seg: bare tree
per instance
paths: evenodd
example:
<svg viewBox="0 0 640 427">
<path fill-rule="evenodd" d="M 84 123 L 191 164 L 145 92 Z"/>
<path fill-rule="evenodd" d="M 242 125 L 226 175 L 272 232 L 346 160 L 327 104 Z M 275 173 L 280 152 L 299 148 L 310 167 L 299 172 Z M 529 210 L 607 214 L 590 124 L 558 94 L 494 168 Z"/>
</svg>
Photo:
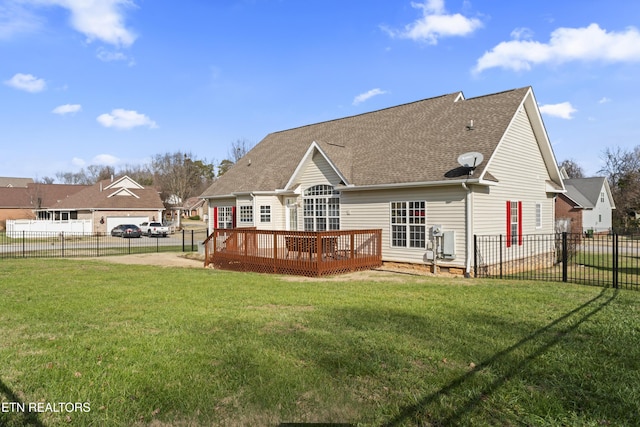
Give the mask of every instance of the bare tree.
<svg viewBox="0 0 640 427">
<path fill-rule="evenodd" d="M 118 171 L 118 176 L 127 175 L 138 183 L 143 186 L 150 186 L 154 185 L 154 175 L 149 165 L 128 165 L 128 164 L 121 167 Z"/>
<path fill-rule="evenodd" d="M 55 174 L 58 181 L 63 184 L 68 184 L 85 185 L 91 183 L 84 169 L 79 170 L 81 171 L 75 173 L 71 172 L 58 172 Z"/>
<path fill-rule="evenodd" d="M 115 175 L 115 168 L 111 166 L 99 165 L 88 165 L 86 175 L 88 183 L 93 184 L 112 177 Z"/>
<path fill-rule="evenodd" d="M 38 178 L 34 181 L 37 183 L 48 184 L 52 184 L 55 182 L 55 178 L 44 176 L 46 177 Z"/>
<path fill-rule="evenodd" d="M 222 176 L 228 169 L 239 161 L 243 157 L 248 153 L 253 146 L 248 140 L 242 138 L 232 142 L 231 147 L 228 154 L 228 158 L 221 161 L 218 167 L 218 176 Z"/>
<path fill-rule="evenodd" d="M 247 140 L 243 138 L 237 140 L 232 142 L 229 154 L 229 159 L 235 164 L 249 152 L 253 145 Z"/>
<path fill-rule="evenodd" d="M 193 160 L 193 155 L 190 153 L 179 152 L 167 153 L 163 155 L 156 155 L 151 162 L 151 169 L 154 175 L 154 182 L 160 191 L 165 204 L 173 205 L 182 204 L 188 198 L 201 193 L 202 189 L 209 185 L 214 177 L 214 166 L 202 160 Z"/>
<path fill-rule="evenodd" d="M 559 165 L 560 168 L 564 168 L 569 178 L 584 178 L 584 170 L 575 160 L 571 159 L 567 159 L 562 161 Z"/>
</svg>

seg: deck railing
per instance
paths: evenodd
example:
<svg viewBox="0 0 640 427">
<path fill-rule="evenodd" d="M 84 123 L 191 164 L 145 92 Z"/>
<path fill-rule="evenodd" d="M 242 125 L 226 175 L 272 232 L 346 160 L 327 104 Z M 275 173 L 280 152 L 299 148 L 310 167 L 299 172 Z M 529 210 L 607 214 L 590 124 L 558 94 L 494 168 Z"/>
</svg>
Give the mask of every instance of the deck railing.
<svg viewBox="0 0 640 427">
<path fill-rule="evenodd" d="M 205 266 L 212 265 L 217 268 L 228 270 L 311 276 L 321 276 L 374 268 L 382 265 L 381 230 L 347 230 L 316 232 L 290 231 L 274 231 L 243 228 L 234 229 L 216 229 L 205 241 Z"/>
</svg>

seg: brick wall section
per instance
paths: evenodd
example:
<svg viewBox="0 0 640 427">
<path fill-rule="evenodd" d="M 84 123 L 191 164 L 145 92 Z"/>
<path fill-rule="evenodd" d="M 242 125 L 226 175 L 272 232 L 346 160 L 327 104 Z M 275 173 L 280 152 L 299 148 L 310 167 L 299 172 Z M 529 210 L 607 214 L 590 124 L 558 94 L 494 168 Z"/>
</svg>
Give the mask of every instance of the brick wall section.
<svg viewBox="0 0 640 427">
<path fill-rule="evenodd" d="M 564 219 L 568 218 L 571 219 L 571 226 L 570 233 L 582 233 L 582 209 L 578 209 L 574 208 L 574 203 L 572 202 L 561 193 L 556 199 L 555 206 L 555 213 L 556 219 Z"/>
</svg>

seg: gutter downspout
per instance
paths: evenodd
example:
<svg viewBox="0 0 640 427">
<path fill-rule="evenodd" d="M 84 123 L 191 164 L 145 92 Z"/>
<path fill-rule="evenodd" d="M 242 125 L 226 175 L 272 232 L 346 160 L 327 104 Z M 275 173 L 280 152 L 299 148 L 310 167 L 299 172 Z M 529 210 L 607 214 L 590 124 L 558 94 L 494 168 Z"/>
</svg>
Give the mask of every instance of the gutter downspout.
<svg viewBox="0 0 640 427">
<path fill-rule="evenodd" d="M 471 190 L 463 181 L 462 188 L 466 191 L 465 200 L 465 245 L 466 249 L 465 272 L 465 277 L 471 277 L 471 270 L 473 246 L 472 234 L 473 232 L 472 223 L 472 219 Z"/>
</svg>

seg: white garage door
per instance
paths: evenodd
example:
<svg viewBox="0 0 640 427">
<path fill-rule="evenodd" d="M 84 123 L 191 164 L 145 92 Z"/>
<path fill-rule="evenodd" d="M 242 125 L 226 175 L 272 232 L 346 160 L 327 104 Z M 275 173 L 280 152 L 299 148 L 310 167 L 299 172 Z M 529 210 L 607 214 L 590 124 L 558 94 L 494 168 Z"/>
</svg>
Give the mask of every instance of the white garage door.
<svg viewBox="0 0 640 427">
<path fill-rule="evenodd" d="M 116 216 L 111 217 L 107 217 L 106 220 L 107 227 L 106 229 L 109 234 L 113 228 L 121 224 L 130 224 L 139 225 L 143 222 L 148 222 L 150 218 L 141 216 L 128 216 L 124 217 Z"/>
</svg>

